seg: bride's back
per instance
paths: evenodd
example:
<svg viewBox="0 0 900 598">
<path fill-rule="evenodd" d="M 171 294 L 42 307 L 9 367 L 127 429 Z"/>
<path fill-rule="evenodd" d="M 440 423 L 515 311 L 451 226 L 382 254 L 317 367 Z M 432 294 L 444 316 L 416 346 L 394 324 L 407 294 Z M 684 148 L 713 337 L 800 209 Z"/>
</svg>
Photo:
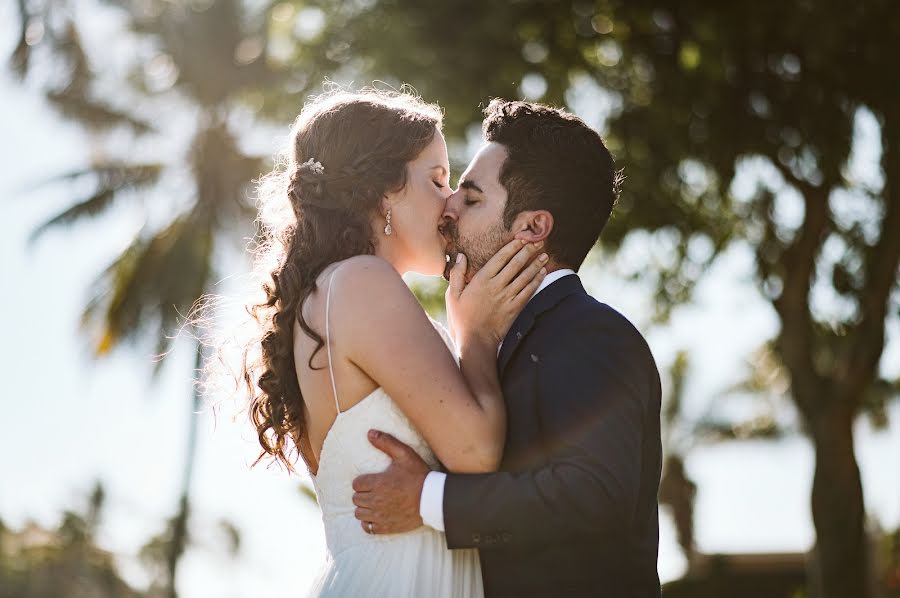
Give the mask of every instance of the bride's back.
<svg viewBox="0 0 900 598">
<path fill-rule="evenodd" d="M 327 267 L 318 278 L 316 291 L 310 294 L 301 309 L 305 322 L 322 338 L 322 346 L 301 328 L 298 322 L 294 321 L 294 361 L 298 382 L 304 401 L 304 415 L 307 424 L 303 455 L 312 473 L 317 473 L 323 443 L 339 411 L 348 411 L 378 388 L 378 384 L 362 370 L 347 359 L 344 350 L 344 333 L 346 329 L 359 329 L 365 314 L 358 314 L 353 306 L 341 301 L 338 293 L 328 293 L 334 281 L 332 277 L 344 263 L 376 258 L 368 256 L 359 256 Z M 331 314 L 340 313 L 340 333 L 334 334 L 335 323 L 330 320 L 326 326 L 326 306 Z M 334 395 L 336 387 L 339 393 L 339 398 Z M 331 359 L 329 364 L 329 348 Z M 332 372 L 334 383 L 332 387 Z"/>
<path fill-rule="evenodd" d="M 352 548 L 360 549 L 369 544 L 376 552 L 367 552 L 368 558 L 352 558 L 354 563 L 368 560 L 374 555 L 387 560 L 385 537 L 366 534 L 354 515 L 352 480 L 362 474 L 380 472 L 389 465 L 391 459 L 368 442 L 368 431 L 373 428 L 388 433 L 411 447 L 433 468 L 439 467 L 438 461 L 422 436 L 385 391 L 346 358 L 341 348 L 341 338 L 356 331 L 365 334 L 364 314 L 352 312 L 353 301 L 343 310 L 333 308 L 340 305 L 340 275 L 350 275 L 361 262 L 379 258 L 360 256 L 331 266 L 324 271 L 316 291 L 304 305 L 304 315 L 307 323 L 322 331 L 324 344 L 317 353 L 317 342 L 295 324 L 295 360 L 298 377 L 308 410 L 307 428 L 314 443 L 317 469 L 312 477 L 322 514 L 329 553 L 334 557 Z M 414 554 L 422 550 L 445 552 L 441 535 L 430 528 L 422 527 L 414 531 L 393 536 L 392 542 L 404 553 Z M 434 323 L 451 352 L 453 344 L 444 330 Z M 335 334 L 335 313 L 340 314 L 339 334 Z M 309 368 L 309 356 L 314 354 L 313 369 Z"/>
</svg>

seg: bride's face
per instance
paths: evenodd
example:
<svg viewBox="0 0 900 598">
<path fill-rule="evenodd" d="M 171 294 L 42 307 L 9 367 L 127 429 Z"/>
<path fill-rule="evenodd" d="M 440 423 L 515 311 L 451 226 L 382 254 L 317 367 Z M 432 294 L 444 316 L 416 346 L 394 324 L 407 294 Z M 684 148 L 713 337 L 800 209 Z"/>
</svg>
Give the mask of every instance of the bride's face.
<svg viewBox="0 0 900 598">
<path fill-rule="evenodd" d="M 438 228 L 441 223 L 445 203 L 451 192 L 449 185 L 449 160 L 445 139 L 440 131 L 436 131 L 431 143 L 412 161 L 407 166 L 407 184 L 401 191 L 388 195 L 385 205 L 391 208 L 392 235 L 387 237 L 379 235 L 380 240 L 391 244 L 390 252 L 396 259 L 392 261 L 404 271 L 412 271 L 428 275 L 440 275 L 444 272 L 446 240 L 440 235 Z"/>
</svg>

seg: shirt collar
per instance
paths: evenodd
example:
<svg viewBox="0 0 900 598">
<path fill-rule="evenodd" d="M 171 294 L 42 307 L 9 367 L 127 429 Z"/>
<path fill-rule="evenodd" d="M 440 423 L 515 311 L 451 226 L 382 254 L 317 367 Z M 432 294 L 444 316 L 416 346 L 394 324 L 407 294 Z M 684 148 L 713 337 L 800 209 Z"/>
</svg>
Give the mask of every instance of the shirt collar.
<svg viewBox="0 0 900 598">
<path fill-rule="evenodd" d="M 573 269 L 564 268 L 548 273 L 538 288 L 534 293 L 530 299 L 529 302 L 533 300 L 538 294 L 550 285 L 563 277 L 571 275 L 577 275 Z M 498 356 L 503 345 L 502 340 L 497 350 Z"/>
<path fill-rule="evenodd" d="M 577 275 L 573 269 L 564 268 L 548 273 L 540 285 L 531 298 L 533 300 L 536 295 L 538 294 L 551 284 L 564 277 L 570 275 Z"/>
</svg>

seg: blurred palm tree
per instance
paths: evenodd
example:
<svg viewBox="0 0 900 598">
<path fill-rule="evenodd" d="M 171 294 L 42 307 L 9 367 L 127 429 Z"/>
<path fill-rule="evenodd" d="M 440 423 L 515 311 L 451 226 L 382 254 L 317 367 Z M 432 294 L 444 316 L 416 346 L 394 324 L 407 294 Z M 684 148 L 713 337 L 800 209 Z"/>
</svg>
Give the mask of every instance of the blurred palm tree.
<svg viewBox="0 0 900 598">
<path fill-rule="evenodd" d="M 252 124 L 271 98 L 290 97 L 304 62 L 278 63 L 267 51 L 272 20 L 268 4 L 251 13 L 239 0 L 172 2 L 157 0 L 112 0 L 105 7 L 91 6 L 92 11 L 110 11 L 127 25 L 121 38 L 100 40 L 91 19 L 81 19 L 84 6 L 59 0 L 28 2 L 18 0 L 21 22 L 19 42 L 10 59 L 12 69 L 22 79 L 38 77 L 49 104 L 84 127 L 100 150 L 88 166 L 54 179 L 92 186 L 92 191 L 33 231 L 35 238 L 48 229 L 101 215 L 121 199 L 165 198 L 171 207 L 158 226 L 147 224 L 97 278 L 80 322 L 98 358 L 123 343 L 155 339 L 158 354 L 169 351 L 180 318 L 217 280 L 214 255 L 226 236 L 234 241 L 242 238 L 236 227 L 252 222 L 256 210 L 246 200 L 246 185 L 265 168 L 265 160 L 241 148 L 241 123 Z M 174 597 L 177 565 L 188 541 L 189 499 L 201 396 L 195 383 L 190 401 L 190 421 L 178 510 L 164 536 L 168 596 Z M 192 114 L 194 131 L 180 152 L 149 151 L 151 159 L 138 158 L 143 143 L 182 137 L 172 116 Z M 108 55 L 107 49 L 127 44 L 127 51 L 117 50 L 117 57 L 134 59 L 123 70 L 108 60 L 98 67 L 90 58 L 87 36 L 94 42 L 93 55 Z M 195 339 L 195 376 L 202 364 L 202 350 Z M 154 378 L 161 366 L 158 360 L 153 367 Z"/>
</svg>

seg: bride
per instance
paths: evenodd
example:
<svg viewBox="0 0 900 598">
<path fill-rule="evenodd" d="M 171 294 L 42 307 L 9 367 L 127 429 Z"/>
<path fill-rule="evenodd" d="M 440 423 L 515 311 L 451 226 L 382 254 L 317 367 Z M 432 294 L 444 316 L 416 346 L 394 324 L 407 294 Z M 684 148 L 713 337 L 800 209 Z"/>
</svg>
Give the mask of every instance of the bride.
<svg viewBox="0 0 900 598">
<path fill-rule="evenodd" d="M 512 322 L 546 275 L 535 245 L 513 240 L 472 277 L 466 275 L 466 257 L 446 265 L 446 241 L 438 231 L 449 188 L 449 164 L 440 109 L 410 95 L 369 91 L 329 93 L 306 105 L 293 126 L 285 164 L 263 178 L 260 188 L 260 219 L 269 242 L 257 254 L 258 265 L 266 268 L 265 301 L 250 308 L 261 331 L 259 361 L 244 361 L 243 376 L 251 395 L 250 414 L 264 453 L 291 468 L 295 449 L 309 470 L 322 512 L 327 546 L 326 564 L 311 593 L 317 596 L 483 596 L 478 554 L 473 550 L 447 550 L 443 534 L 425 526 L 404 534 L 377 535 L 372 523 L 359 523 L 354 516 L 352 480 L 357 475 L 385 470 L 390 459 L 368 443 L 367 432 L 377 427 L 413 447 L 431 467 L 458 472 L 491 472 L 499 465 L 505 437 L 505 411 L 496 369 L 496 349 Z M 450 285 L 446 297 L 453 338 L 427 316 L 400 276 L 407 271 L 438 276 L 449 268 Z"/>
</svg>

